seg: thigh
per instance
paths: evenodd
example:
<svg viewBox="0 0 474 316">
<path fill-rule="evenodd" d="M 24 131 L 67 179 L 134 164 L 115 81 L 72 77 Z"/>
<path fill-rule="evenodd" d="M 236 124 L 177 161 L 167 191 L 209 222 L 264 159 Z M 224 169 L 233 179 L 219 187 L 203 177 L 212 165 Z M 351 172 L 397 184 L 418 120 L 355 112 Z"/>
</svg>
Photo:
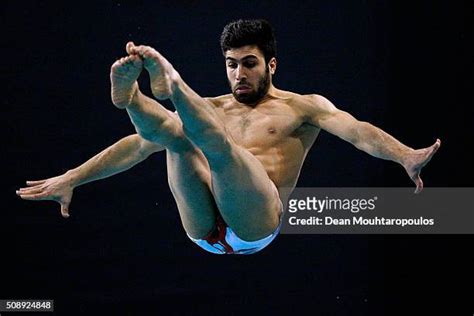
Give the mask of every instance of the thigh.
<svg viewBox="0 0 474 316">
<path fill-rule="evenodd" d="M 277 188 L 268 175 L 263 166 L 257 158 L 247 150 L 229 141 L 229 148 L 223 148 L 219 154 L 208 159 L 210 167 L 212 188 L 213 194 L 220 213 L 227 224 L 242 240 L 253 241 L 266 237 L 275 231 L 279 224 L 282 207 Z"/>
<path fill-rule="evenodd" d="M 216 216 L 218 212 L 216 204 L 210 188 L 211 186 L 211 179 L 208 162 L 200 150 L 189 144 L 188 148 L 183 148 L 179 151 L 175 151 L 167 150 L 167 160 L 168 180 L 171 191 L 176 201 L 182 223 L 185 230 L 189 236 L 196 239 L 200 239 L 206 235 L 215 228 L 216 222 Z"/>
</svg>

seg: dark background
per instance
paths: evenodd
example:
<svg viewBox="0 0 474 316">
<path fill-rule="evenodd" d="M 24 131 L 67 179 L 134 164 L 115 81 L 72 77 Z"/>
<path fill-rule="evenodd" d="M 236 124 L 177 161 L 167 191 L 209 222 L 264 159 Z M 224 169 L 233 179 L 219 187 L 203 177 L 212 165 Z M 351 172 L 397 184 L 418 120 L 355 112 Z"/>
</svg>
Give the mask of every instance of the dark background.
<svg viewBox="0 0 474 316">
<path fill-rule="evenodd" d="M 471 315 L 474 311 L 472 289 L 472 236 L 460 235 L 385 236 L 331 235 L 282 235 L 264 251 L 251 256 L 216 256 L 204 252 L 187 239 L 166 181 L 165 155 L 160 152 L 128 172 L 75 189 L 70 220 L 61 219 L 58 205 L 51 202 L 30 202 L 17 199 L 14 192 L 28 180 L 52 177 L 76 166 L 134 130 L 125 112 L 115 109 L 110 100 L 109 68 L 115 59 L 123 56 L 126 41 L 154 46 L 171 61 L 191 87 L 204 97 L 229 93 L 218 39 L 224 25 L 232 19 L 264 17 L 273 23 L 278 41 L 278 67 L 274 82 L 277 87 L 299 93 L 317 93 L 326 96 L 340 108 L 378 126 L 413 148 L 429 146 L 439 137 L 444 144 L 422 174 L 427 187 L 473 186 L 473 98 L 472 35 L 473 8 L 470 2 L 394 1 L 259 1 L 167 1 L 113 1 L 87 4 L 43 1 L 3 1 L 1 11 L 2 48 L 1 69 L 2 88 L 3 184 L 2 188 L 0 298 L 55 299 L 56 315 L 89 314 L 96 309 L 111 315 L 206 314 L 385 315 L 399 313 L 407 315 L 457 309 L 452 315 Z M 323 131 L 308 156 L 298 186 L 356 186 L 413 186 L 400 166 L 368 156 Z M 146 77 L 139 79 L 144 91 L 149 93 Z"/>
</svg>

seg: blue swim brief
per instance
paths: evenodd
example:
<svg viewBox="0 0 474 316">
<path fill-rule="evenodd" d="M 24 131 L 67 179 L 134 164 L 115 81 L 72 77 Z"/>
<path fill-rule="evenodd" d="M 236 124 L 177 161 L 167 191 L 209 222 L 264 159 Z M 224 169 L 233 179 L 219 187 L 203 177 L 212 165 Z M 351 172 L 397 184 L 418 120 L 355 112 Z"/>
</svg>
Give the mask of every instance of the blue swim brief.
<svg viewBox="0 0 474 316">
<path fill-rule="evenodd" d="M 216 227 L 207 235 L 201 239 L 195 239 L 187 235 L 191 240 L 202 248 L 209 252 L 216 254 L 252 254 L 261 250 L 271 243 L 279 233 L 282 225 L 283 211 L 283 207 L 280 216 L 280 223 L 275 231 L 267 237 L 254 241 L 245 241 L 238 237 L 231 228 L 227 225 L 219 214 L 216 219 Z"/>
</svg>

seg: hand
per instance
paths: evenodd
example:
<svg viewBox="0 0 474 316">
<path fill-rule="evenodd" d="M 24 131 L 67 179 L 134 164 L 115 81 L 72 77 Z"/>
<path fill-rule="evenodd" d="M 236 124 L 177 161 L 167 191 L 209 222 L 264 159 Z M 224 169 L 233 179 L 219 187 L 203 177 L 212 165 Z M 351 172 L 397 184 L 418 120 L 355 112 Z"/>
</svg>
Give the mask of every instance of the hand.
<svg viewBox="0 0 474 316">
<path fill-rule="evenodd" d="M 420 177 L 421 169 L 430 161 L 433 156 L 437 151 L 441 145 L 441 142 L 438 138 L 435 143 L 431 146 L 426 148 L 415 150 L 407 157 L 405 161 L 404 166 L 409 176 L 416 185 L 416 189 L 415 192 L 416 194 L 421 192 L 423 188 L 423 182 Z"/>
<path fill-rule="evenodd" d="M 61 215 L 65 218 L 69 218 L 69 207 L 72 197 L 74 188 L 71 184 L 66 175 L 63 175 L 43 180 L 31 181 L 26 181 L 27 187 L 16 190 L 16 194 L 21 198 L 25 200 L 31 200 L 35 201 L 42 200 L 52 200 L 58 202 L 61 206 Z"/>
</svg>

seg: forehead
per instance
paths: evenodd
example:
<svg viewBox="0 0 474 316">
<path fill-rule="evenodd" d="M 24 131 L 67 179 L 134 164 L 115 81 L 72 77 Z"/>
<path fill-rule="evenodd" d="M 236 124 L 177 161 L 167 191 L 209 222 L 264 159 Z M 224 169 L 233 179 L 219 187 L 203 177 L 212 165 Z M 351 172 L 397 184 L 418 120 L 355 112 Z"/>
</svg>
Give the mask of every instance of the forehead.
<svg viewBox="0 0 474 316">
<path fill-rule="evenodd" d="M 228 57 L 239 60 L 240 59 L 247 56 L 252 55 L 257 57 L 258 58 L 264 58 L 264 56 L 260 49 L 255 45 L 247 45 L 238 48 L 234 48 L 230 49 L 225 52 L 225 57 L 227 58 Z"/>
</svg>

